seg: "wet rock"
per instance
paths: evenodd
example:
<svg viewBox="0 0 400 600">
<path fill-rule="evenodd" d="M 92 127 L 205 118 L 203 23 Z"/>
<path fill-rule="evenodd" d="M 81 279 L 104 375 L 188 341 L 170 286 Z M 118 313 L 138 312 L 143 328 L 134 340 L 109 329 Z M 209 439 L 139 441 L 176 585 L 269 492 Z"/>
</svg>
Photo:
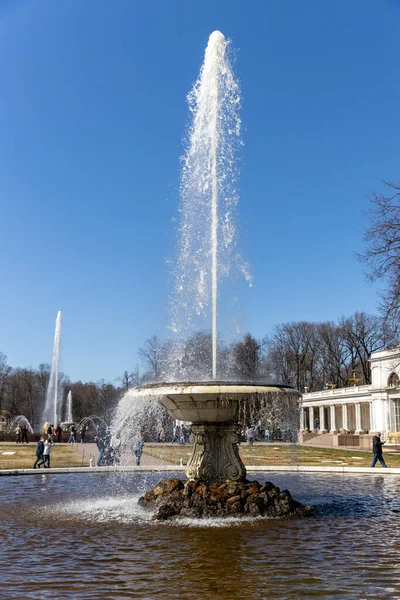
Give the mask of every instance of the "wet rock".
<svg viewBox="0 0 400 600">
<path fill-rule="evenodd" d="M 271 518 L 286 518 L 312 516 L 316 514 L 315 509 L 309 506 L 304 506 L 292 498 L 289 490 L 281 490 L 269 482 L 262 485 L 257 482 L 227 482 L 222 484 L 215 482 L 210 484 L 200 480 L 183 481 L 177 478 L 160 481 L 154 489 L 149 491 L 139 499 L 139 505 L 154 511 L 153 520 L 172 520 L 180 517 L 201 518 L 235 516 L 265 516 Z"/>
<path fill-rule="evenodd" d="M 229 505 L 229 504 L 233 504 L 238 502 L 240 503 L 241 496 L 239 495 L 235 495 L 237 496 L 233 496 L 227 499 L 226 503 Z"/>
</svg>

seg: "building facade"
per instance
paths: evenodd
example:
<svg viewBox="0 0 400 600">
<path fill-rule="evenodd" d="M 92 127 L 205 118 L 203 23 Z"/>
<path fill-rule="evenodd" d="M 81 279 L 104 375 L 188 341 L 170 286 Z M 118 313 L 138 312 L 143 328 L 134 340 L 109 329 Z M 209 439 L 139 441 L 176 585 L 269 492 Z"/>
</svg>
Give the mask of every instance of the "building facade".
<svg viewBox="0 0 400 600">
<path fill-rule="evenodd" d="M 382 437 L 390 443 L 400 443 L 400 345 L 394 349 L 372 353 L 370 358 L 372 377 L 372 384 L 357 386 L 357 381 L 354 377 L 355 386 L 345 388 L 329 389 L 303 394 L 300 427 L 301 431 L 313 431 L 318 433 L 347 434 L 358 436 L 373 434 L 378 431 L 382 432 Z"/>
</svg>

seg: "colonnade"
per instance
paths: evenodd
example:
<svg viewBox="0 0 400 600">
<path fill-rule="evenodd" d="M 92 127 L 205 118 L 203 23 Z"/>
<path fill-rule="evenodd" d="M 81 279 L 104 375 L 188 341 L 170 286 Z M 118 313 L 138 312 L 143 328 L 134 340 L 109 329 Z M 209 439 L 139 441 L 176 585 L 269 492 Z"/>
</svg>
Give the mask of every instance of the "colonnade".
<svg viewBox="0 0 400 600">
<path fill-rule="evenodd" d="M 367 433 L 375 429 L 373 405 L 373 401 L 360 402 L 333 404 L 319 404 L 302 406 L 300 416 L 300 430 L 319 430 L 320 433 L 331 433 L 336 434 L 341 431 L 359 434 Z"/>
</svg>

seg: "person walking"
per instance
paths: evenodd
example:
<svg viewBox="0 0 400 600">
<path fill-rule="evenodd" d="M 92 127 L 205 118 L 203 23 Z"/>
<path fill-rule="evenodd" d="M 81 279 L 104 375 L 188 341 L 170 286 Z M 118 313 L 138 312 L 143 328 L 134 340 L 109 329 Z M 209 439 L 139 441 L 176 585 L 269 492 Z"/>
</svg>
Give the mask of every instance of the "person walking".
<svg viewBox="0 0 400 600">
<path fill-rule="evenodd" d="M 373 468 L 378 460 L 381 463 L 382 467 L 387 468 L 387 466 L 384 460 L 382 450 L 382 446 L 387 442 L 383 441 L 383 443 L 380 438 L 381 438 L 381 433 L 377 432 L 375 436 L 373 438 L 373 454 L 374 454 L 371 466 Z"/>
<path fill-rule="evenodd" d="M 104 455 L 105 449 L 105 443 L 102 437 L 96 436 L 94 440 L 96 444 L 99 451 L 99 456 L 97 461 L 97 465 L 98 467 L 102 466 L 103 462 Z"/>
<path fill-rule="evenodd" d="M 70 436 L 68 442 L 74 444 L 76 441 L 76 431 L 75 426 L 76 425 L 72 424 L 70 430 Z"/>
<path fill-rule="evenodd" d="M 21 428 L 21 443 L 25 443 L 23 442 L 29 443 L 28 440 L 28 428 L 24 424 Z"/>
<path fill-rule="evenodd" d="M 136 458 L 136 466 L 140 466 L 141 455 L 142 455 L 144 444 L 144 440 L 140 432 L 138 431 L 135 437 L 133 438 L 132 451 Z"/>
<path fill-rule="evenodd" d="M 173 431 L 173 436 L 172 443 L 179 443 L 181 432 L 180 426 L 178 425 L 176 425 Z"/>
<path fill-rule="evenodd" d="M 19 425 L 15 429 L 16 441 L 17 444 L 21 442 L 21 429 Z"/>
<path fill-rule="evenodd" d="M 81 443 L 85 443 L 86 439 L 86 432 L 87 428 L 86 425 L 82 425 L 81 429 L 80 430 L 81 439 Z"/>
<path fill-rule="evenodd" d="M 247 431 L 247 440 L 250 445 L 253 445 L 255 440 L 255 431 L 253 427 L 250 427 Z"/>
<path fill-rule="evenodd" d="M 184 445 L 186 444 L 186 428 L 183 424 L 181 427 L 180 435 L 179 444 Z"/>
<path fill-rule="evenodd" d="M 34 463 L 33 468 L 40 468 L 40 464 L 37 463 L 43 459 L 44 447 L 44 437 L 42 436 L 41 435 L 40 439 L 37 444 L 36 451 L 36 459 Z"/>
<path fill-rule="evenodd" d="M 44 441 L 44 448 L 42 461 L 38 464 L 38 467 L 43 464 L 43 468 L 50 468 L 50 453 L 53 442 L 50 440 L 52 439 L 48 439 Z"/>
</svg>

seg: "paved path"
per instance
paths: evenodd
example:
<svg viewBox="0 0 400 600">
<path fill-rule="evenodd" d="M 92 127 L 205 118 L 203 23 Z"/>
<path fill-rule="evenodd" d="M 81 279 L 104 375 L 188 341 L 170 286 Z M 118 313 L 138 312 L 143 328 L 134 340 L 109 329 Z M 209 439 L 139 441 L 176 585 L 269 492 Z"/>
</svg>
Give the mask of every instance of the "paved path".
<svg viewBox="0 0 400 600">
<path fill-rule="evenodd" d="M 96 444 L 92 443 L 78 443 L 74 444 L 74 448 L 80 453 L 83 458 L 83 465 L 86 466 L 88 465 L 90 460 L 90 456 L 92 456 L 94 460 L 94 464 L 97 464 L 97 460 L 99 455 L 99 451 Z M 160 458 L 156 457 L 146 454 L 146 447 L 145 445 L 141 459 L 141 466 L 145 467 L 162 466 L 175 466 L 174 464 L 166 461 Z M 127 466 L 136 466 L 136 460 L 133 455 L 127 462 Z"/>
<path fill-rule="evenodd" d="M 93 465 L 96 465 L 99 454 L 99 451 L 95 443 L 76 443 L 73 448 L 77 450 L 82 457 L 82 466 L 86 467 L 89 466 L 90 457 L 93 457 Z M 164 467 L 176 466 L 175 464 L 164 460 L 163 459 L 146 454 L 146 446 L 145 444 L 141 460 L 141 466 L 146 467 L 166 466 Z M 21 447 L 23 444 L 17 444 L 9 441 L 7 442 L 0 442 L 1 446 Z M 136 466 L 136 458 L 132 455 L 131 459 L 127 461 L 127 466 Z M 37 442 L 31 442 L 23 445 L 27 446 L 36 447 Z M 59 445 L 66 445 L 65 442 Z"/>
</svg>

